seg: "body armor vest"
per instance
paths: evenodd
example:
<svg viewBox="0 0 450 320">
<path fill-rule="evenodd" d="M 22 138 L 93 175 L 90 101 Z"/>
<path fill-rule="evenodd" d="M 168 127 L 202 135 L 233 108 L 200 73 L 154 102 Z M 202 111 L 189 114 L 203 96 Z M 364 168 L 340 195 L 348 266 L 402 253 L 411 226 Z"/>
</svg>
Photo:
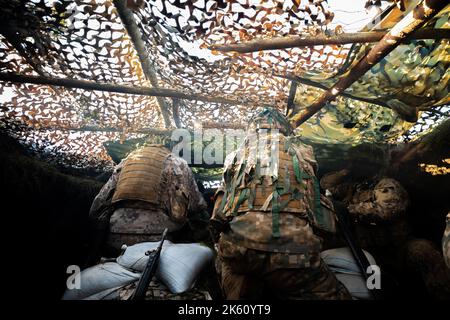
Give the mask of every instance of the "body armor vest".
<svg viewBox="0 0 450 320">
<path fill-rule="evenodd" d="M 126 159 L 120 173 L 115 192 L 112 199 L 112 203 L 116 203 L 123 200 L 140 200 L 155 205 L 159 204 L 161 187 L 161 179 L 165 160 L 170 155 L 170 151 L 162 145 L 152 145 L 143 146 L 144 147 L 129 155 Z"/>
<path fill-rule="evenodd" d="M 273 152 L 273 147 L 266 148 L 268 152 L 265 159 L 260 154 L 256 161 L 244 156 L 239 160 L 237 154 L 230 166 L 225 169 L 224 177 L 226 187 L 219 210 L 226 216 L 236 216 L 252 211 L 272 212 L 273 237 L 279 237 L 279 215 L 285 213 L 297 214 L 306 219 L 315 226 L 328 231 L 334 227 L 329 210 L 322 210 L 320 195 L 320 188 L 314 171 L 312 151 L 308 160 L 305 156 L 308 149 L 300 145 L 293 146 L 292 141 L 296 137 L 286 137 L 280 134 L 268 136 L 268 140 L 276 139 L 278 143 L 278 151 Z M 257 150 L 248 146 L 248 136 L 243 146 L 245 155 L 256 154 Z M 270 156 L 270 163 L 266 160 Z"/>
</svg>

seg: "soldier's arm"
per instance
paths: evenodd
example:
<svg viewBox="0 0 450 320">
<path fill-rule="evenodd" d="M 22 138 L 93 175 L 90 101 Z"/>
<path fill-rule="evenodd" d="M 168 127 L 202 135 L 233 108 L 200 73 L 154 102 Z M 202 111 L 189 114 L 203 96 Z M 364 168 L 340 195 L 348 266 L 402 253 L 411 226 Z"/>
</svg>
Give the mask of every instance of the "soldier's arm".
<svg viewBox="0 0 450 320">
<path fill-rule="evenodd" d="M 217 191 L 215 195 L 215 200 L 213 212 L 210 221 L 210 226 L 209 226 L 212 239 L 216 243 L 219 241 L 220 233 L 226 230 L 228 226 L 228 221 L 221 210 L 224 192 L 221 186 Z"/>
<path fill-rule="evenodd" d="M 208 225 L 209 219 L 209 215 L 207 209 L 207 204 L 198 188 L 197 184 L 190 168 L 188 166 L 184 169 L 188 179 L 187 184 L 188 202 L 187 213 L 188 223 L 190 228 L 192 232 L 192 236 L 194 241 L 208 241 L 209 239 Z"/>
<path fill-rule="evenodd" d="M 336 172 L 331 172 L 326 174 L 321 178 L 320 183 L 321 187 L 325 190 L 328 189 L 330 190 L 335 187 L 342 183 L 347 177 L 349 173 L 348 169 L 344 169 Z"/>
<path fill-rule="evenodd" d="M 89 222 L 88 226 L 89 242 L 90 249 L 84 267 L 88 267 L 98 262 L 98 260 L 101 254 L 101 248 L 106 237 L 109 224 L 109 220 L 114 210 L 111 201 L 114 194 L 121 169 L 123 165 L 122 161 L 114 170 L 111 176 L 107 182 L 102 188 L 92 203 L 89 214 Z"/>
<path fill-rule="evenodd" d="M 116 166 L 111 176 L 107 182 L 102 188 L 98 194 L 95 198 L 92 204 L 90 209 L 89 216 L 91 220 L 104 220 L 110 218 L 107 216 L 111 205 L 111 201 L 114 194 L 120 173 L 123 165 L 123 161 L 118 165 Z"/>
<path fill-rule="evenodd" d="M 320 181 L 320 185 L 323 190 L 328 190 L 332 193 L 335 200 L 342 201 L 345 203 L 349 202 L 353 191 L 352 184 L 348 182 L 349 171 L 346 169 L 336 172 L 331 172 L 326 174 L 322 177 Z"/>
<path fill-rule="evenodd" d="M 382 188 L 380 182 L 375 186 L 374 197 L 372 201 L 363 202 L 355 204 L 350 204 L 348 207 L 350 214 L 360 221 L 367 222 L 377 222 L 390 221 L 395 219 L 405 212 L 409 202 L 407 196 L 406 192 L 398 183 L 388 188 Z"/>
</svg>

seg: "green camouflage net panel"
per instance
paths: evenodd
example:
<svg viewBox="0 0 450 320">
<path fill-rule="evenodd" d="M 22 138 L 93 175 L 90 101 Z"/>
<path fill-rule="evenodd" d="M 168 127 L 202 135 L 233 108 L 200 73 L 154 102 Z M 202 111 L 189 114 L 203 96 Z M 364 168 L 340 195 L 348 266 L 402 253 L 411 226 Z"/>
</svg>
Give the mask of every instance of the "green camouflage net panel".
<svg viewBox="0 0 450 320">
<path fill-rule="evenodd" d="M 450 63 L 450 42 L 447 38 L 443 40 L 418 40 L 399 46 L 346 91 L 356 98 L 372 99 L 383 102 L 382 106 L 343 97 L 339 97 L 327 105 L 302 126 L 299 130 L 302 136 L 317 142 L 328 143 L 341 143 L 356 144 L 366 142 L 392 142 L 399 141 L 406 142 L 436 126 L 443 120 L 450 116 L 450 105 L 449 84 L 450 74 L 448 70 Z M 301 110 L 307 107 L 317 99 L 323 91 L 307 86 L 299 85 L 295 99 L 296 107 Z M 450 28 L 449 18 L 450 14 L 450 5 L 437 16 L 426 27 L 445 28 Z M 369 46 L 361 46 L 354 61 L 357 61 Z M 335 78 L 324 79 L 321 83 L 330 86 L 335 82 Z M 404 120 L 418 115 L 418 120 L 415 125 Z M 317 80 L 317 77 L 311 77 L 310 80 Z"/>
<path fill-rule="evenodd" d="M 424 110 L 429 107 L 450 103 L 449 87 L 450 73 L 448 69 L 450 65 L 450 39 L 441 40 L 418 40 L 399 46 L 385 58 L 348 89 L 347 92 L 357 97 L 383 100 L 390 107 L 400 113 L 408 113 L 411 108 L 420 108 Z M 450 29 L 450 4 L 436 17 L 425 26 Z M 367 49 L 364 45 L 359 51 L 359 55 Z"/>
</svg>

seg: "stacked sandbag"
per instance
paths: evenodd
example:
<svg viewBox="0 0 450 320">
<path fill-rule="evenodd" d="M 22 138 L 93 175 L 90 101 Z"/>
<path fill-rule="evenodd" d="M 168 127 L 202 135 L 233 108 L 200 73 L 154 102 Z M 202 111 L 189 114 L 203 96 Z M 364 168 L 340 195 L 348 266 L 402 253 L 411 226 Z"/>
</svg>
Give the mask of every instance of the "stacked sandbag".
<svg viewBox="0 0 450 320">
<path fill-rule="evenodd" d="M 175 244 L 166 240 L 163 245 L 156 276 L 161 282 L 165 284 L 172 293 L 182 293 L 192 288 L 201 271 L 213 258 L 213 250 L 206 246 L 198 243 L 185 243 Z M 156 249 L 158 242 L 144 242 L 128 247 L 122 255 L 117 258 L 117 263 L 124 267 L 138 272 L 142 272 L 148 260 L 148 256 L 144 255 L 146 251 Z"/>
<path fill-rule="evenodd" d="M 343 247 L 328 250 L 321 252 L 321 256 L 324 261 L 335 274 L 338 280 L 345 286 L 352 296 L 353 298 L 366 300 L 373 298 L 367 286 L 365 278 L 361 273 L 361 271 L 349 247 Z M 368 252 L 364 250 L 363 251 L 371 265 L 377 265 L 373 256 Z"/>
<path fill-rule="evenodd" d="M 109 295 L 116 291 L 119 288 L 138 280 L 141 274 L 128 269 L 115 262 L 106 262 L 108 263 L 99 264 L 84 270 L 80 273 L 80 289 L 67 289 L 62 298 L 64 300 L 87 300 L 91 299 L 100 300 L 104 299 Z"/>
<path fill-rule="evenodd" d="M 123 288 L 133 286 L 139 279 L 150 257 L 145 254 L 148 251 L 155 250 L 158 246 L 160 242 L 142 242 L 128 247 L 116 260 L 116 262 L 109 262 L 101 264 L 85 269 L 80 274 L 80 289 L 67 289 L 63 296 L 62 300 L 107 300 L 122 299 Z M 195 282 L 203 268 L 213 259 L 213 250 L 204 245 L 196 243 L 191 243 L 175 244 L 166 240 L 163 245 L 156 274 L 156 278 L 170 291 L 166 295 L 184 293 L 194 287 Z"/>
</svg>

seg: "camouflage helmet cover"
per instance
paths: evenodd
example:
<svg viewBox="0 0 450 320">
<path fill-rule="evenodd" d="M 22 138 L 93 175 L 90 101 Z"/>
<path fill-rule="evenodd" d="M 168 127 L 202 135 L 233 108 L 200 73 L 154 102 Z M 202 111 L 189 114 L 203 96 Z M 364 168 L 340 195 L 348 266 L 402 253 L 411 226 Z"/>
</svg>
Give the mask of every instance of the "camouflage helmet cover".
<svg viewBox="0 0 450 320">
<path fill-rule="evenodd" d="M 278 129 L 282 134 L 287 136 L 293 134 L 293 129 L 290 123 L 286 117 L 280 112 L 276 108 L 266 107 L 263 110 L 251 118 L 249 124 L 247 128 L 248 131 L 256 131 L 260 129 Z"/>
</svg>

